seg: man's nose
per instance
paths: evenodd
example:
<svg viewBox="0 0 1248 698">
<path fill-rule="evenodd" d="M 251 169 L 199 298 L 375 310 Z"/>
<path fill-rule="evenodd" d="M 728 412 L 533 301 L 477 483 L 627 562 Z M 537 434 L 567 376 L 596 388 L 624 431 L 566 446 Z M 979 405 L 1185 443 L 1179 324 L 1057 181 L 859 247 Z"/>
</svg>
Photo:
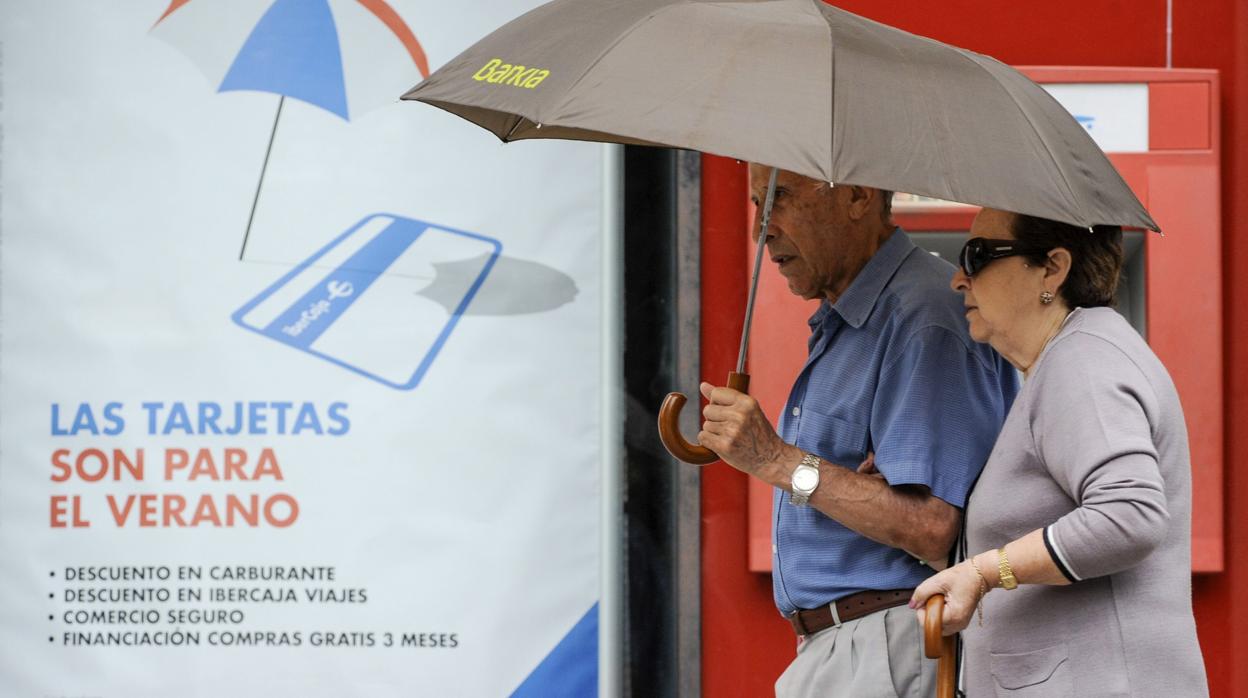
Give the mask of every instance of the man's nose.
<svg viewBox="0 0 1248 698">
<path fill-rule="evenodd" d="M 761 220 L 756 218 L 751 230 L 751 240 L 756 243 L 759 242 L 761 231 Z M 762 244 L 765 244 L 776 237 L 774 226 L 774 220 L 772 220 L 768 227 L 767 240 Z"/>
</svg>

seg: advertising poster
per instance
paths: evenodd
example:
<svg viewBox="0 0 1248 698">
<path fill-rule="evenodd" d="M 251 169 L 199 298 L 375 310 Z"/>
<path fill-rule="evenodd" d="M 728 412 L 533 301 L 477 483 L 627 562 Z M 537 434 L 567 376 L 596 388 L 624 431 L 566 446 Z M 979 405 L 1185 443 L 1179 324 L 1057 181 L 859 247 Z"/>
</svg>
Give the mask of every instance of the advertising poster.
<svg viewBox="0 0 1248 698">
<path fill-rule="evenodd" d="M 0 668 L 0 696 L 117 698 L 151 696 L 585 696 L 597 691 L 601 491 L 603 145 L 552 141 L 503 145 L 484 131 L 427 105 L 397 102 L 399 95 L 478 38 L 539 3 L 531 0 L 439 4 L 428 0 L 137 0 L 103 3 L 20 1 L 0 4 Z"/>
</svg>

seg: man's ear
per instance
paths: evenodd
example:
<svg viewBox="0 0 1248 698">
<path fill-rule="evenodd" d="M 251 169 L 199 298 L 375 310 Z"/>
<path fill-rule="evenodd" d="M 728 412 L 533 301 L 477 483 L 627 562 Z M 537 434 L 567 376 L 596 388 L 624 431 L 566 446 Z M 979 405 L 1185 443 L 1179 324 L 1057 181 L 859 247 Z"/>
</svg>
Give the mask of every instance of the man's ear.
<svg viewBox="0 0 1248 698">
<path fill-rule="evenodd" d="M 844 188 L 850 191 L 847 212 L 850 219 L 856 221 L 861 220 L 866 217 L 873 207 L 873 202 L 879 195 L 879 191 L 871 188 L 853 185 Z"/>
</svg>

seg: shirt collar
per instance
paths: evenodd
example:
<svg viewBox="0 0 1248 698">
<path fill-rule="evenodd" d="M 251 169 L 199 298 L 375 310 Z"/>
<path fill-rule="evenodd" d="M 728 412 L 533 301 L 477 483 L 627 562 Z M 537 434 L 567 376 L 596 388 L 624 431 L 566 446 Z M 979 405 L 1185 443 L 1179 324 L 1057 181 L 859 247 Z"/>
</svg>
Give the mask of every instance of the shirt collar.
<svg viewBox="0 0 1248 698">
<path fill-rule="evenodd" d="M 823 323 L 834 310 L 846 323 L 855 328 L 860 328 L 871 314 L 882 292 L 905 259 L 916 246 L 902 229 L 895 227 L 894 231 L 858 274 L 834 305 L 824 301 L 809 321 L 812 327 Z"/>
</svg>

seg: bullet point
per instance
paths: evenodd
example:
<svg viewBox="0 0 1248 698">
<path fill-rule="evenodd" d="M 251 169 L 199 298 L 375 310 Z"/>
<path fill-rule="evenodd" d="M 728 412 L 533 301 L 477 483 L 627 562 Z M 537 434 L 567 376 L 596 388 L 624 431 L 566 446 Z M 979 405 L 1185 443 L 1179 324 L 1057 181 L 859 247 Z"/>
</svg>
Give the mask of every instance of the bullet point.
<svg viewBox="0 0 1248 698">
<path fill-rule="evenodd" d="M 54 642 L 54 638 L 50 636 L 48 639 L 50 643 Z"/>
<path fill-rule="evenodd" d="M 49 593 L 48 597 L 51 599 L 54 598 L 54 594 L 53 593 Z"/>
<path fill-rule="evenodd" d="M 55 576 L 55 572 L 54 571 L 50 571 L 49 575 L 50 577 L 54 577 Z"/>
<path fill-rule="evenodd" d="M 49 615 L 48 617 L 50 621 L 54 620 L 54 616 L 53 615 Z"/>
</svg>

